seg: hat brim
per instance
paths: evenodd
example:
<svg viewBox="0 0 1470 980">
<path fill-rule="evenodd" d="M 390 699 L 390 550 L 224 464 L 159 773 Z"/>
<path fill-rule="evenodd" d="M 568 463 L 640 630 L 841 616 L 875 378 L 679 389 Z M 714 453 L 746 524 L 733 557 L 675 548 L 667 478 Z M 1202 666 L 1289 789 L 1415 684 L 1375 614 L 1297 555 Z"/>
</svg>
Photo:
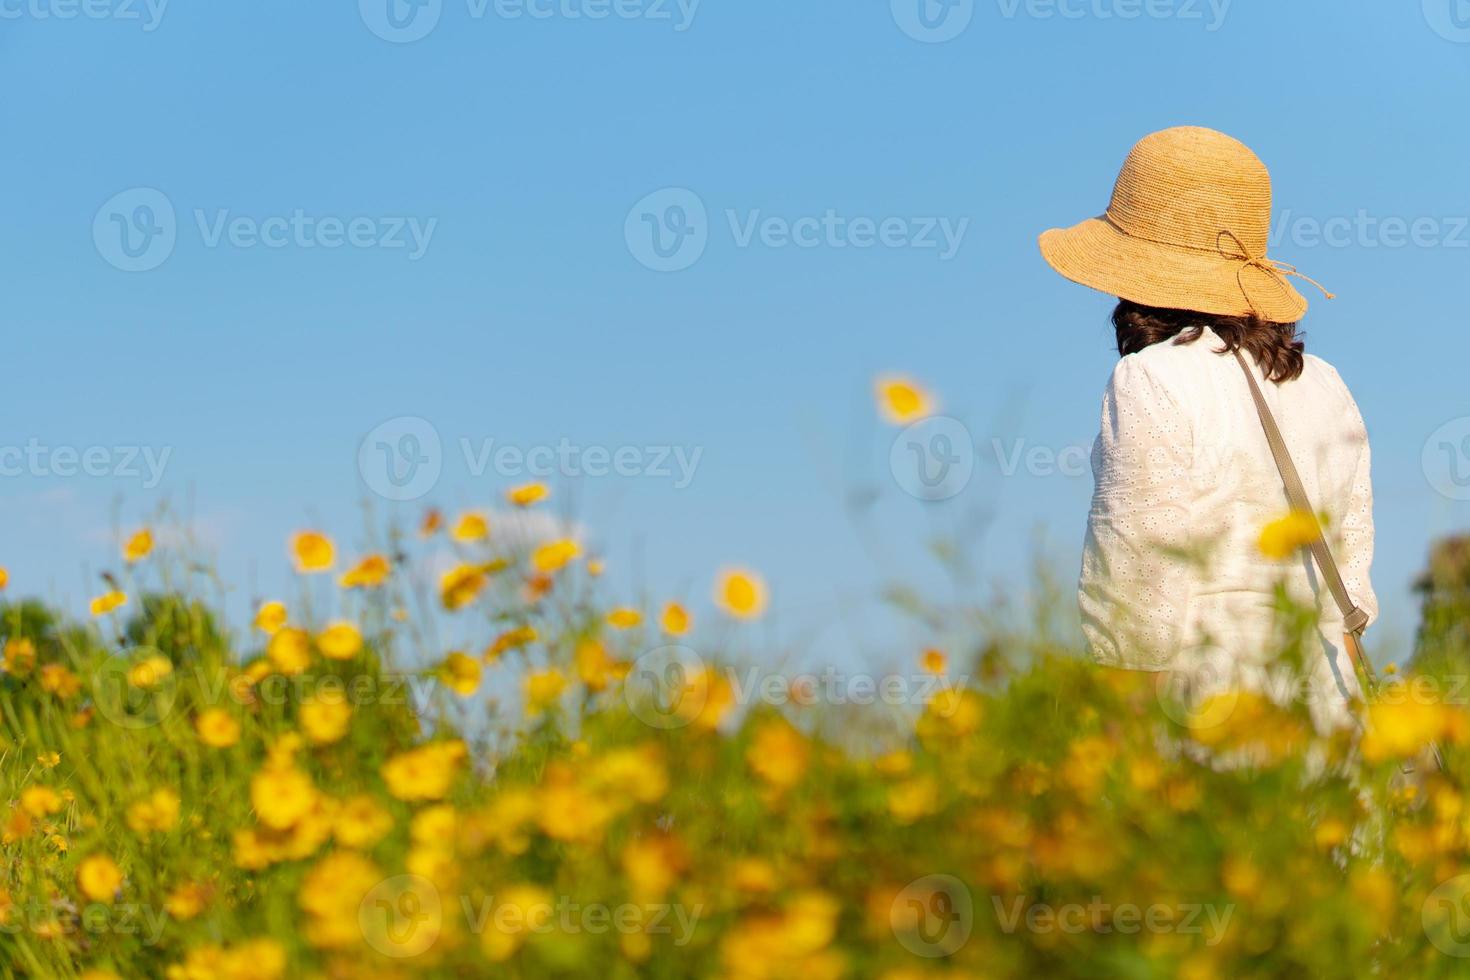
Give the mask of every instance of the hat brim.
<svg viewBox="0 0 1470 980">
<path fill-rule="evenodd" d="M 1069 228 L 1048 230 L 1039 236 L 1040 253 L 1052 268 L 1071 281 L 1145 306 L 1189 310 L 1225 316 L 1244 316 L 1252 313 L 1277 323 L 1296 323 L 1307 312 L 1308 302 L 1293 286 L 1276 276 L 1232 258 L 1159 244 L 1128 236 L 1103 216 L 1089 219 Z"/>
</svg>

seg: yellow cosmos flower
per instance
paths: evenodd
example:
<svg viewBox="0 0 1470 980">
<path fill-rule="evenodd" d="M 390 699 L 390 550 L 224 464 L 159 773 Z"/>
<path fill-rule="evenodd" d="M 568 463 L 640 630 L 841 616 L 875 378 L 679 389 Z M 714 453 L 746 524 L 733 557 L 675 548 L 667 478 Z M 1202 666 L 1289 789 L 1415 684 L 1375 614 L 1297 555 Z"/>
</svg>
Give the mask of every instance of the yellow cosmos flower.
<svg viewBox="0 0 1470 980">
<path fill-rule="evenodd" d="M 308 740 L 317 745 L 324 745 L 337 742 L 347 734 L 352 716 L 352 707 L 345 700 L 320 698 L 306 701 L 300 706 L 299 717 L 301 727 Z"/>
<path fill-rule="evenodd" d="M 620 630 L 630 629 L 639 626 L 643 620 L 642 613 L 636 609 L 625 607 L 620 607 L 612 610 L 606 615 L 606 621 L 612 628 Z"/>
<path fill-rule="evenodd" d="M 329 570 L 335 562 L 335 547 L 331 539 L 320 532 L 308 530 L 296 533 L 291 540 L 291 554 L 297 571 L 304 574 L 319 573 Z"/>
<path fill-rule="evenodd" d="M 143 528 L 132 534 L 125 543 L 123 549 L 123 555 L 125 562 L 131 564 L 143 559 L 152 552 L 154 544 L 153 535 L 149 529 Z"/>
<path fill-rule="evenodd" d="M 660 618 L 660 624 L 663 631 L 667 634 L 673 636 L 682 636 L 688 633 L 692 625 L 692 616 L 684 606 L 677 602 L 669 602 L 665 607 Z"/>
<path fill-rule="evenodd" d="M 588 689 L 594 691 L 603 691 L 612 679 L 626 674 L 626 665 L 619 663 L 611 658 L 602 644 L 594 640 L 581 642 L 577 648 L 575 658 L 578 676 Z"/>
<path fill-rule="evenodd" d="M 929 648 L 922 653 L 920 660 L 922 668 L 927 672 L 933 674 L 943 674 L 947 667 L 947 657 L 943 651 L 933 648 Z"/>
<path fill-rule="evenodd" d="M 536 641 L 538 637 L 536 629 L 530 626 L 521 626 L 500 634 L 492 644 L 486 648 L 482 656 L 486 663 L 495 663 L 506 651 L 522 648 Z"/>
<path fill-rule="evenodd" d="M 255 628 L 269 635 L 273 635 L 287 623 L 287 611 L 285 605 L 279 601 L 267 601 L 261 605 L 257 611 L 253 624 Z"/>
<path fill-rule="evenodd" d="M 444 573 L 440 583 L 441 599 L 445 608 L 452 611 L 460 609 L 474 602 L 489 581 L 481 565 L 461 564 Z"/>
<path fill-rule="evenodd" d="M 550 574 L 560 570 L 580 555 L 580 546 L 572 539 L 561 539 L 540 545 L 534 550 L 531 557 L 533 567 L 541 573 Z"/>
<path fill-rule="evenodd" d="M 130 667 L 127 673 L 128 682 L 133 686 L 144 690 L 154 688 L 173 673 L 173 665 L 168 658 L 160 654 L 152 654 Z"/>
<path fill-rule="evenodd" d="M 505 494 L 507 501 L 516 507 L 529 507 L 548 498 L 550 494 L 549 488 L 543 482 L 533 482 L 508 489 Z"/>
<path fill-rule="evenodd" d="M 482 669 L 479 662 L 460 651 L 455 651 L 448 654 L 439 669 L 438 674 L 443 683 L 458 695 L 467 696 L 474 694 L 479 689 Z"/>
<path fill-rule="evenodd" d="M 241 732 L 240 724 L 225 710 L 218 708 L 209 708 L 199 714 L 195 721 L 196 732 L 201 742 L 210 747 L 221 748 L 232 746 L 238 742 Z"/>
<path fill-rule="evenodd" d="M 876 379 L 874 388 L 879 414 L 891 424 L 907 425 L 933 414 L 937 409 L 937 403 L 930 393 L 911 379 L 902 376 L 886 375 Z"/>
<path fill-rule="evenodd" d="M 83 859 L 77 867 L 77 885 L 82 894 L 91 901 L 111 904 L 122 885 L 122 874 L 115 862 L 105 854 L 95 854 Z"/>
<path fill-rule="evenodd" d="M 464 743 L 457 740 L 433 743 L 395 755 L 384 764 L 381 772 L 391 794 L 397 798 L 408 802 L 441 799 L 448 793 L 459 767 L 467 753 Z"/>
<path fill-rule="evenodd" d="M 526 704 L 528 713 L 534 715 L 540 714 L 555 703 L 565 689 L 567 681 L 566 677 L 558 670 L 552 668 L 544 671 L 529 673 L 525 680 Z"/>
<path fill-rule="evenodd" d="M 1314 515 L 1301 511 L 1293 511 L 1283 517 L 1269 523 L 1262 529 L 1258 542 L 1258 547 L 1262 554 L 1271 559 L 1279 561 L 1289 559 L 1303 548 L 1318 540 L 1321 534 L 1320 526 Z"/>
<path fill-rule="evenodd" d="M 39 785 L 32 785 L 21 791 L 19 799 L 21 809 L 32 817 L 42 818 L 59 812 L 63 802 L 61 796 L 50 787 Z"/>
<path fill-rule="evenodd" d="M 503 888 L 497 898 L 496 909 L 487 928 L 482 931 L 480 938 L 483 953 L 491 962 L 500 963 L 510 959 L 524 942 L 528 935 L 545 931 L 551 922 L 554 911 L 553 899 L 545 889 L 533 885 L 513 884 Z"/>
<path fill-rule="evenodd" d="M 717 579 L 713 600 L 727 615 L 739 619 L 758 619 L 765 611 L 768 599 L 766 586 L 763 579 L 756 573 L 741 569 L 729 569 L 722 572 Z"/>
<path fill-rule="evenodd" d="M 210 895 L 209 889 L 199 883 L 185 882 L 172 889 L 166 897 L 164 904 L 165 909 L 172 918 L 178 921 L 187 921 L 196 917 L 206 908 Z"/>
<path fill-rule="evenodd" d="M 336 660 L 347 660 L 356 656 L 363 646 L 363 638 L 355 625 L 344 621 L 338 621 L 331 624 L 319 634 L 316 640 L 318 648 L 325 657 Z"/>
<path fill-rule="evenodd" d="M 1407 693 L 1408 689 L 1401 681 L 1386 687 L 1382 693 L 1387 703 L 1373 703 L 1367 709 L 1367 730 L 1360 744 L 1364 757 L 1373 763 L 1390 759 L 1411 759 L 1447 734 L 1452 721 L 1449 710 L 1444 705 Z"/>
<path fill-rule="evenodd" d="M 371 796 L 364 794 L 346 799 L 338 809 L 333 831 L 338 842 L 347 847 L 366 849 L 373 846 L 390 832 L 394 824 L 392 815 Z"/>
<path fill-rule="evenodd" d="M 267 657 L 278 672 L 289 676 L 303 673 L 310 664 L 311 654 L 310 636 L 300 628 L 287 627 L 279 630 L 272 635 L 267 645 Z"/>
<path fill-rule="evenodd" d="M 7 640 L 4 648 L 3 659 L 3 671 L 11 676 L 22 677 L 28 675 L 33 669 L 36 659 L 36 651 L 34 645 L 30 639 L 23 637 L 18 637 Z"/>
<path fill-rule="evenodd" d="M 61 763 L 61 756 L 59 752 L 52 751 L 44 753 L 38 754 L 36 762 L 44 768 L 49 769 L 55 768 Z"/>
<path fill-rule="evenodd" d="M 356 565 L 341 576 L 339 583 L 343 588 L 374 588 L 382 585 L 387 579 L 391 571 L 389 560 L 381 554 L 372 554 L 361 559 Z"/>
<path fill-rule="evenodd" d="M 125 593 L 119 590 L 112 590 L 92 599 L 89 606 L 90 613 L 94 617 L 99 617 L 105 615 L 127 603 L 127 597 Z"/>
<path fill-rule="evenodd" d="M 756 732 L 746 757 L 751 769 L 769 785 L 777 789 L 788 789 L 800 781 L 806 772 L 809 751 L 805 738 L 788 723 L 781 721 L 771 721 L 761 725 Z"/>
<path fill-rule="evenodd" d="M 4 590 L 8 585 L 10 577 L 8 569 L 3 566 L 0 566 L 0 590 Z"/>
<path fill-rule="evenodd" d="M 42 689 L 63 700 L 67 700 L 75 696 L 80 692 L 82 683 L 80 678 L 65 666 L 58 664 L 47 664 L 40 669 L 40 684 Z"/>
<path fill-rule="evenodd" d="M 331 949 L 360 948 L 364 938 L 360 908 L 369 895 L 383 879 L 383 873 L 366 857 L 350 851 L 332 853 L 319 861 L 304 877 L 298 897 L 299 905 L 306 914 L 303 933 L 313 946 Z"/>
<path fill-rule="evenodd" d="M 180 808 L 180 800 L 176 793 L 166 788 L 160 788 L 144 798 L 134 802 L 127 811 L 127 823 L 134 832 L 142 834 L 168 831 L 176 825 Z"/>
<path fill-rule="evenodd" d="M 451 536 L 454 540 L 462 542 L 471 542 L 483 540 L 489 536 L 489 524 L 487 518 L 480 512 L 468 512 L 461 515 L 457 520 L 451 532 Z"/>
<path fill-rule="evenodd" d="M 250 788 L 251 801 L 261 823 L 274 830 L 283 830 L 291 827 L 308 814 L 317 803 L 317 792 L 309 776 L 293 765 L 268 764 L 252 777 Z"/>
</svg>

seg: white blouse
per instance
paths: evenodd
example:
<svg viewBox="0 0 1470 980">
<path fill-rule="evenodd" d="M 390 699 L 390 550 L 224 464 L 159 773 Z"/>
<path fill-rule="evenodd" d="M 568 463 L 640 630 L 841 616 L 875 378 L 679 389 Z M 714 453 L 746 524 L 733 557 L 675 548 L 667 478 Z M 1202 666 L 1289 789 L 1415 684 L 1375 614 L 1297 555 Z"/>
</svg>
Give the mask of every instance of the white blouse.
<svg viewBox="0 0 1470 980">
<path fill-rule="evenodd" d="M 1276 613 L 1278 587 L 1296 602 L 1318 610 L 1321 622 L 1305 653 L 1314 716 L 1319 722 L 1340 723 L 1343 699 L 1357 692 L 1356 678 L 1341 647 L 1342 617 L 1306 551 L 1286 562 L 1270 560 L 1257 548 L 1261 528 L 1290 509 L 1242 371 L 1233 355 L 1216 353 L 1223 344 L 1209 329 L 1194 344 L 1159 343 L 1119 360 L 1103 398 L 1101 428 L 1091 456 L 1096 485 L 1089 518 L 1079 590 L 1083 629 L 1094 659 L 1107 666 L 1183 672 L 1200 688 L 1260 685 L 1286 634 Z M 1373 618 L 1379 612 L 1369 576 L 1374 541 L 1369 443 L 1360 411 L 1334 367 L 1309 354 L 1300 378 L 1277 385 L 1257 377 L 1316 509 L 1328 515 L 1327 536 L 1352 598 Z"/>
</svg>

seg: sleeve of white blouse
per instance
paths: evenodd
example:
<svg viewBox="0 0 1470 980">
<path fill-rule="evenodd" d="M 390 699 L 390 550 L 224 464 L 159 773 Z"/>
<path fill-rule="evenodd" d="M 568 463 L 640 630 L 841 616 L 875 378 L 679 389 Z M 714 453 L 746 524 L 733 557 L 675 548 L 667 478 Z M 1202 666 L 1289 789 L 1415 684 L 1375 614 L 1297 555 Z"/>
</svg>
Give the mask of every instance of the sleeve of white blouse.
<svg viewBox="0 0 1470 980">
<path fill-rule="evenodd" d="M 1370 575 L 1374 551 L 1373 495 L 1371 480 L 1371 454 L 1366 427 L 1356 403 L 1344 387 L 1347 400 L 1347 413 L 1353 434 L 1352 440 L 1357 460 L 1346 511 L 1339 516 L 1340 524 L 1336 557 L 1350 598 L 1375 621 L 1379 610 Z"/>
<path fill-rule="evenodd" d="M 1155 376 L 1133 356 L 1119 361 L 1104 395 L 1100 431 L 1092 453 L 1095 489 L 1089 516 L 1079 588 L 1080 618 L 1092 657 L 1102 665 L 1149 670 L 1165 669 L 1180 646 L 1191 576 L 1188 558 L 1193 432 L 1187 415 Z"/>
</svg>

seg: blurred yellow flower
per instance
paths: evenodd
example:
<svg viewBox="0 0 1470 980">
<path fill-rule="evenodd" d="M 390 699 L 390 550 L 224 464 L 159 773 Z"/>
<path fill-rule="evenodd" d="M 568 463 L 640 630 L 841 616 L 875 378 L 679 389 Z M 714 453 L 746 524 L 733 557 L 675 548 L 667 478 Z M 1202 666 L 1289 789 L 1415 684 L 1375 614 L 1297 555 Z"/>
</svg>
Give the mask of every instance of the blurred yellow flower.
<svg viewBox="0 0 1470 980">
<path fill-rule="evenodd" d="M 340 851 L 324 857 L 308 871 L 301 885 L 297 901 L 307 916 L 303 932 L 308 942 L 320 948 L 341 949 L 360 947 L 364 938 L 360 908 L 383 879 L 381 871 L 366 857 L 351 851 Z"/>
<path fill-rule="evenodd" d="M 130 564 L 134 563 L 148 556 L 153 550 L 154 542 L 151 530 L 144 528 L 133 533 L 124 544 L 123 551 L 124 561 Z"/>
<path fill-rule="evenodd" d="M 299 710 L 299 718 L 302 730 L 308 740 L 317 745 L 331 744 L 343 738 L 348 732 L 352 715 L 352 707 L 342 698 L 318 697 L 303 701 Z"/>
<path fill-rule="evenodd" d="M 267 601 L 260 606 L 254 619 L 255 628 L 269 635 L 273 634 L 287 623 L 287 611 L 285 605 L 278 601 Z"/>
<path fill-rule="evenodd" d="M 944 652 L 935 648 L 930 648 L 923 651 L 920 660 L 922 668 L 927 672 L 933 674 L 943 674 L 947 668 L 947 658 Z"/>
<path fill-rule="evenodd" d="M 426 509 L 418 531 L 420 537 L 427 538 L 437 533 L 443 526 L 443 515 L 439 508 L 430 508 Z"/>
<path fill-rule="evenodd" d="M 599 577 L 605 572 L 605 563 L 603 559 L 599 558 L 589 558 L 585 565 L 588 575 L 594 578 Z"/>
<path fill-rule="evenodd" d="M 114 589 L 92 599 L 89 605 L 90 614 L 94 617 L 99 617 L 105 615 L 127 603 L 127 597 L 124 592 Z"/>
<path fill-rule="evenodd" d="M 210 895 L 209 889 L 201 884 L 186 881 L 174 887 L 168 894 L 164 902 L 164 908 L 173 919 L 180 921 L 187 921 L 196 917 L 206 908 Z"/>
<path fill-rule="evenodd" d="M 41 688 L 63 700 L 67 700 L 75 696 L 80 692 L 82 684 L 81 679 L 66 667 L 60 664 L 47 664 L 41 668 L 39 679 Z"/>
<path fill-rule="evenodd" d="M 115 862 L 105 854 L 93 854 L 83 859 L 77 867 L 77 882 L 79 890 L 88 899 L 94 902 L 111 904 L 120 889 L 122 882 L 122 874 Z"/>
<path fill-rule="evenodd" d="M 481 565 L 461 564 L 444 573 L 440 583 L 441 597 L 444 607 L 450 611 L 461 609 L 474 601 L 489 581 Z"/>
<path fill-rule="evenodd" d="M 549 892 L 537 886 L 524 884 L 512 884 L 503 888 L 496 897 L 496 908 L 480 937 L 482 950 L 487 959 L 495 963 L 505 962 L 519 949 L 528 934 L 544 932 L 550 925 L 554 911 L 553 899 Z"/>
<path fill-rule="evenodd" d="M 806 771 L 809 755 L 809 749 L 805 738 L 788 723 L 779 719 L 762 723 L 757 729 L 745 757 L 751 769 L 769 785 L 780 790 L 789 789 L 802 779 Z"/>
<path fill-rule="evenodd" d="M 466 512 L 459 517 L 451 531 L 451 536 L 454 540 L 462 542 L 471 542 L 483 540 L 489 536 L 489 523 L 484 514 L 477 512 Z"/>
<path fill-rule="evenodd" d="M 61 755 L 57 752 L 53 751 L 38 754 L 36 762 L 44 768 L 49 769 L 57 767 L 61 761 Z"/>
<path fill-rule="evenodd" d="M 580 554 L 580 546 L 572 539 L 560 539 L 539 546 L 533 550 L 531 560 L 533 567 L 539 572 L 550 574 L 560 570 Z"/>
<path fill-rule="evenodd" d="M 543 482 L 533 482 L 511 488 L 506 491 L 506 499 L 513 505 L 519 507 L 528 507 L 548 498 L 550 494 L 549 488 Z"/>
<path fill-rule="evenodd" d="M 525 680 L 526 702 L 527 712 L 532 715 L 540 714 L 556 703 L 566 686 L 566 677 L 554 667 L 546 670 L 528 674 Z"/>
<path fill-rule="evenodd" d="M 0 590 L 4 590 L 8 586 L 10 577 L 8 569 L 4 566 L 0 566 Z"/>
<path fill-rule="evenodd" d="M 372 554 L 362 558 L 359 562 L 340 577 L 339 583 L 342 588 L 374 588 L 382 585 L 390 575 L 391 566 L 387 557 L 380 554 Z"/>
<path fill-rule="evenodd" d="M 399 799 L 411 802 L 442 799 L 448 792 L 459 767 L 467 753 L 463 742 L 454 740 L 433 743 L 394 755 L 382 766 L 382 775 L 391 794 Z"/>
<path fill-rule="evenodd" d="M 311 654 L 311 645 L 309 635 L 301 628 L 285 627 L 272 634 L 267 645 L 267 656 L 272 664 L 279 673 L 289 676 L 303 673 L 310 664 Z"/>
<path fill-rule="evenodd" d="M 885 375 L 876 379 L 874 385 L 875 397 L 880 415 L 891 424 L 908 425 L 934 413 L 937 408 L 936 401 L 928 391 L 911 379 L 895 375 Z"/>
<path fill-rule="evenodd" d="M 613 629 L 624 630 L 634 628 L 641 624 L 643 620 L 642 613 L 637 609 L 626 607 L 619 607 L 611 610 L 606 617 L 607 622 Z"/>
<path fill-rule="evenodd" d="M 31 785 L 20 792 L 19 801 L 21 809 L 32 817 L 41 818 L 59 812 L 62 806 L 62 798 L 53 788 L 41 785 Z"/>
<path fill-rule="evenodd" d="M 1282 560 L 1289 559 L 1303 548 L 1318 540 L 1321 534 L 1320 526 L 1314 515 L 1301 511 L 1292 511 L 1285 516 L 1269 523 L 1262 529 L 1258 541 L 1258 547 L 1261 553 L 1272 560 Z"/>
<path fill-rule="evenodd" d="M 1450 727 L 1450 709 L 1439 703 L 1414 694 L 1411 687 L 1401 682 L 1386 686 L 1380 696 L 1387 700 L 1368 705 L 1366 732 L 1360 744 L 1364 757 L 1373 763 L 1390 759 L 1410 759 L 1425 749 L 1433 742 L 1444 738 Z"/>
<path fill-rule="evenodd" d="M 391 831 L 394 822 L 391 814 L 370 795 L 363 794 L 346 799 L 338 809 L 333 831 L 339 843 L 345 846 L 361 849 L 371 848 Z"/>
<path fill-rule="evenodd" d="M 217 748 L 229 747 L 237 743 L 241 733 L 240 725 L 226 710 L 218 708 L 209 708 L 200 713 L 195 721 L 195 728 L 200 741 L 209 746 Z"/>
<path fill-rule="evenodd" d="M 460 651 L 453 651 L 446 656 L 439 669 L 439 676 L 443 683 L 459 696 L 472 696 L 479 688 L 482 668 L 479 662 Z"/>
<path fill-rule="evenodd" d="M 348 660 L 356 656 L 363 646 L 363 638 L 355 625 L 349 622 L 339 621 L 332 623 L 317 636 L 316 643 L 318 648 L 325 657 L 336 660 Z"/>
<path fill-rule="evenodd" d="M 520 626 L 502 633 L 487 647 L 481 657 L 488 663 L 495 663 L 506 651 L 523 648 L 539 638 L 536 629 L 530 626 Z"/>
<path fill-rule="evenodd" d="M 335 547 L 331 539 L 317 531 L 308 530 L 296 533 L 291 540 L 291 553 L 297 571 L 301 573 L 317 573 L 329 570 L 335 562 Z"/>
<path fill-rule="evenodd" d="M 147 796 L 134 802 L 129 808 L 127 814 L 128 825 L 135 833 L 164 832 L 173 828 L 177 823 L 180 807 L 180 800 L 176 793 L 166 788 L 158 788 Z"/>
<path fill-rule="evenodd" d="M 173 665 L 168 658 L 160 654 L 151 654 L 130 667 L 127 673 L 128 684 L 141 689 L 152 689 L 173 673 Z"/>
<path fill-rule="evenodd" d="M 34 667 L 36 659 L 35 647 L 30 639 L 25 637 L 17 637 L 6 640 L 3 655 L 3 671 L 11 676 L 22 677 L 27 676 Z"/>
<path fill-rule="evenodd" d="M 258 818 L 264 826 L 277 830 L 289 828 L 308 814 L 317 801 L 317 792 L 311 778 L 305 773 L 291 765 L 274 764 L 269 762 L 252 777 L 250 785 L 250 797 Z"/>
<path fill-rule="evenodd" d="M 692 625 L 692 617 L 686 608 L 680 603 L 671 601 L 667 603 L 660 618 L 661 629 L 670 636 L 683 636 L 688 633 Z"/>
<path fill-rule="evenodd" d="M 578 644 L 575 659 L 578 677 L 588 689 L 595 692 L 605 690 L 610 681 L 624 673 L 623 666 L 610 657 L 604 645 L 595 640 L 585 640 Z"/>
<path fill-rule="evenodd" d="M 744 569 L 733 568 L 722 571 L 717 578 L 714 595 L 715 604 L 729 616 L 740 619 L 752 619 L 760 617 L 765 611 L 767 604 L 767 590 L 763 579 L 755 573 Z"/>
</svg>

